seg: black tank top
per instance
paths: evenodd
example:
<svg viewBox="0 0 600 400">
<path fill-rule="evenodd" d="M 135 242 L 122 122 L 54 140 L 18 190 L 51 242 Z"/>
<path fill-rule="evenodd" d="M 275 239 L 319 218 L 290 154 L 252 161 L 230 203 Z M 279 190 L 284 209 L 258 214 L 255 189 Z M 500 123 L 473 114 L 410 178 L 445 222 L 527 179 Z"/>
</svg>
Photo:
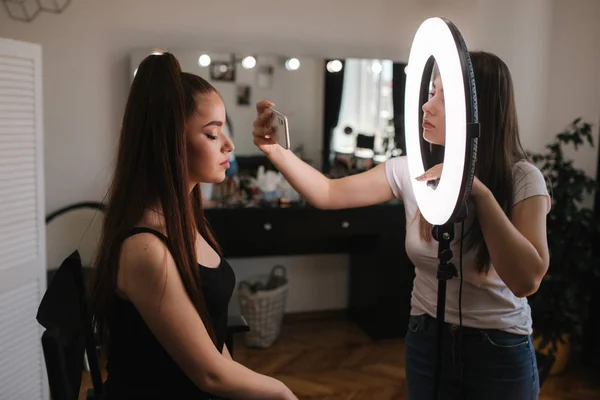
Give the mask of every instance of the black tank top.
<svg viewBox="0 0 600 400">
<path fill-rule="evenodd" d="M 200 400 L 217 398 L 200 390 L 184 373 L 158 341 L 150 330 L 133 304 L 114 294 L 112 314 L 109 324 L 110 334 L 107 350 L 107 375 L 104 399 L 108 400 L 125 399 L 191 399 Z M 198 265 L 205 301 L 215 335 L 218 349 L 222 353 L 226 335 L 228 314 L 228 305 L 235 286 L 235 273 L 225 259 L 221 258 L 220 267 L 210 268 Z M 168 239 L 159 232 L 151 229 L 137 227 L 128 232 L 126 238 L 142 232 L 154 234 L 166 244 Z"/>
</svg>

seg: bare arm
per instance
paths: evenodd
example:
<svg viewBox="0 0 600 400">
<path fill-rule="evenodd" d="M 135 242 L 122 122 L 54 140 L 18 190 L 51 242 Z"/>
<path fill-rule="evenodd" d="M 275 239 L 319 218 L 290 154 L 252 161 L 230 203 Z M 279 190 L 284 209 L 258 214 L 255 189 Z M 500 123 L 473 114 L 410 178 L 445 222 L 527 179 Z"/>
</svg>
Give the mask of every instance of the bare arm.
<svg viewBox="0 0 600 400">
<path fill-rule="evenodd" d="M 139 234 L 127 239 L 124 243 L 121 255 L 118 282 L 119 289 L 135 306 L 157 339 L 191 380 L 204 391 L 219 396 L 235 399 L 253 399 L 298 400 L 288 388 L 278 380 L 259 374 L 220 354 L 210 338 L 203 322 L 186 293 L 182 281 L 171 256 L 159 239 L 149 234 Z"/>
<path fill-rule="evenodd" d="M 278 148 L 269 154 L 270 159 L 294 189 L 300 193 L 309 203 L 318 208 L 325 209 L 341 209 L 368 206 L 392 200 L 394 196 L 386 177 L 385 166 L 381 164 L 368 171 L 338 179 L 330 179 L 299 158 L 289 150 Z"/>
<path fill-rule="evenodd" d="M 541 195 L 528 198 L 514 205 L 511 211 L 511 222 L 499 205 L 490 191 L 486 187 L 481 194 L 474 196 L 477 210 L 477 215 L 490 255 L 491 261 L 500 277 L 514 294 L 519 297 L 526 297 L 536 292 L 549 266 L 549 254 L 547 241 L 546 218 L 547 198 Z"/>
<path fill-rule="evenodd" d="M 368 206 L 392 200 L 394 196 L 386 177 L 385 166 L 381 164 L 367 172 L 338 179 L 329 179 L 320 172 L 294 155 L 292 151 L 285 149 L 274 142 L 269 136 L 272 132 L 269 124 L 273 114 L 265 109 L 273 104 L 268 102 L 264 101 L 257 104 L 258 117 L 254 124 L 254 143 L 263 151 L 294 189 L 300 193 L 309 203 L 318 208 L 325 209 L 338 209 Z"/>
</svg>

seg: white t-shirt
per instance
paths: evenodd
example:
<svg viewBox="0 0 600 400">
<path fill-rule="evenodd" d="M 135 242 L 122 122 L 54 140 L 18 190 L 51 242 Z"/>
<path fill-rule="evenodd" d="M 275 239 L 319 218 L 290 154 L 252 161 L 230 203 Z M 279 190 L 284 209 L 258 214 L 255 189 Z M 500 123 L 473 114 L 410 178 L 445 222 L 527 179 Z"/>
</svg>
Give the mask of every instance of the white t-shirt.
<svg viewBox="0 0 600 400">
<path fill-rule="evenodd" d="M 532 333 L 531 310 L 526 298 L 517 298 L 500 278 L 491 264 L 488 274 L 478 272 L 476 268 L 476 251 L 467 249 L 468 239 L 463 246 L 463 273 L 462 316 L 463 326 L 485 329 L 499 329 L 518 334 L 527 335 Z M 406 156 L 390 158 L 386 163 L 386 175 L 391 188 L 395 196 L 404 202 L 406 218 L 406 249 L 408 257 L 416 267 L 416 272 L 411 302 L 411 315 L 429 314 L 432 318 L 436 316 L 438 287 L 437 272 L 439 261 L 437 257 L 438 243 L 434 238 L 429 243 L 420 238 L 418 219 L 414 218 L 417 211 L 417 205 L 411 183 Z M 515 188 L 514 192 L 513 205 L 529 197 L 540 195 L 547 195 L 548 203 L 546 212 L 549 212 L 551 203 L 545 180 L 539 169 L 530 163 L 522 161 L 516 164 L 513 171 Z M 452 278 L 447 283 L 447 291 L 445 321 L 452 324 L 459 324 L 459 312 L 458 304 L 460 279 Z M 452 262 L 459 273 L 461 224 L 456 224 L 454 239 L 451 245 L 453 256 Z M 471 222 L 468 218 L 465 222 L 465 234 Z"/>
</svg>

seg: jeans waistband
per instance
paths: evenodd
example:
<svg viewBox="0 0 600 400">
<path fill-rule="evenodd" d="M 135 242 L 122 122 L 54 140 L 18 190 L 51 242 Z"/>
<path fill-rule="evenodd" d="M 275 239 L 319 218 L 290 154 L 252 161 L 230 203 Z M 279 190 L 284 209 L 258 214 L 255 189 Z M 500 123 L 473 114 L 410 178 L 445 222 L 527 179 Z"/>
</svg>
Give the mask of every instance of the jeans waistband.
<svg viewBox="0 0 600 400">
<path fill-rule="evenodd" d="M 445 321 L 444 326 L 448 328 L 451 333 L 456 333 L 460 331 L 464 335 L 476 335 L 487 334 L 497 332 L 501 332 L 509 335 L 522 336 L 524 337 L 528 335 L 520 335 L 504 331 L 498 329 L 482 328 L 477 328 L 465 326 L 461 326 L 457 324 L 452 324 Z M 413 317 L 422 317 L 429 324 L 433 324 L 437 327 L 438 319 L 426 314 L 418 316 Z"/>
</svg>

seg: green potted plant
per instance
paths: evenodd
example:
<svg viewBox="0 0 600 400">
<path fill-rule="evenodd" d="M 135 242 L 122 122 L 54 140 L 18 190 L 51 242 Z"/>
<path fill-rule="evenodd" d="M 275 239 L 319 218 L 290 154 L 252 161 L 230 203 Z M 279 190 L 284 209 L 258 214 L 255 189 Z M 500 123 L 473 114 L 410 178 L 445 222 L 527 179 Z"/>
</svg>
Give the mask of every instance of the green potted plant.
<svg viewBox="0 0 600 400">
<path fill-rule="evenodd" d="M 580 349 L 584 322 L 587 316 L 592 281 L 600 275 L 600 261 L 594 251 L 594 241 L 598 236 L 599 227 L 594 225 L 593 210 L 583 205 L 586 197 L 592 194 L 597 187 L 597 182 L 582 170 L 573 166 L 573 160 L 565 158 L 563 149 L 571 144 L 576 150 L 583 145 L 594 146 L 591 132 L 593 127 L 578 117 L 562 132 L 558 133 L 553 141 L 547 145 L 543 153 L 529 154 L 533 161 L 541 170 L 548 182 L 552 201 L 552 208 L 547 219 L 547 231 L 550 256 L 549 270 L 537 292 L 529 298 L 532 311 L 534 335 L 538 352 L 538 360 L 556 362 L 552 371 L 557 373 L 563 369 L 568 357 L 569 348 L 576 352 Z"/>
</svg>

